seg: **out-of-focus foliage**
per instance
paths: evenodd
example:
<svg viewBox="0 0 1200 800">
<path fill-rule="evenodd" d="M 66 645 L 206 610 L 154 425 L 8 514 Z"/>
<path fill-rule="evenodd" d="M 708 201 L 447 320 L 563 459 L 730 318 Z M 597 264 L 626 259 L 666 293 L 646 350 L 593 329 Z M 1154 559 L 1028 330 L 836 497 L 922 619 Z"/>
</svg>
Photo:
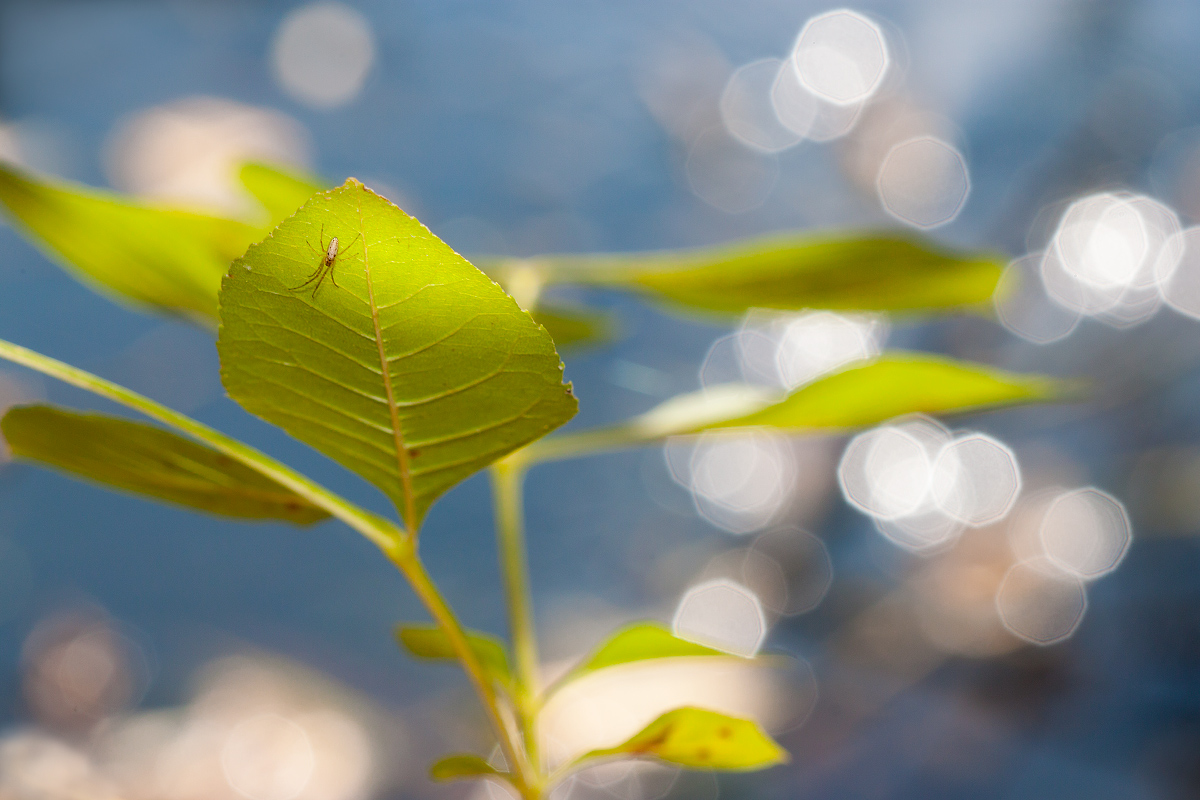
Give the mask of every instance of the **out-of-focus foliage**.
<svg viewBox="0 0 1200 800">
<path fill-rule="evenodd" d="M 445 632 L 435 626 L 400 625 L 395 629 L 396 639 L 409 653 L 418 658 L 434 660 L 455 660 L 457 656 Z M 466 637 L 469 645 L 483 666 L 500 686 L 507 686 L 511 680 L 509 661 L 504 644 L 493 636 L 477 631 L 466 631 Z"/>
<path fill-rule="evenodd" d="M 246 519 L 272 519 L 305 525 L 329 517 L 328 513 L 256 471 L 215 450 L 157 427 L 99 414 L 81 414 L 42 405 L 11 408 L 0 423 L 6 441 L 18 457 L 35 461 L 93 482 L 215 514 Z"/>
<path fill-rule="evenodd" d="M 511 262 L 483 258 L 479 262 L 502 278 L 508 270 L 536 267 L 547 284 L 564 283 L 632 290 L 677 309 L 738 316 L 751 308 L 794 310 L 809 308 L 899 311 L 942 311 L 989 302 L 1007 259 L 990 253 L 963 253 L 951 251 L 914 236 L 819 236 L 790 234 L 695 250 L 600 256 L 543 256 Z"/>
</svg>

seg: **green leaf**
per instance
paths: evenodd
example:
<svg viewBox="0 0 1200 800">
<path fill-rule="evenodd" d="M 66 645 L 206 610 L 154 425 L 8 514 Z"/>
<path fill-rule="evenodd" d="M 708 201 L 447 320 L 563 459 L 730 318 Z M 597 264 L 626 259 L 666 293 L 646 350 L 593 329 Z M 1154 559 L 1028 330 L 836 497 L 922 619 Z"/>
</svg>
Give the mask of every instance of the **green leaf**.
<svg viewBox="0 0 1200 800">
<path fill-rule="evenodd" d="M 222 288 L 219 348 L 224 383 L 230 395 L 249 411 L 281 427 L 375 484 L 395 502 L 409 531 L 416 531 L 430 505 L 445 491 L 482 468 L 566 422 L 578 409 L 569 385 L 562 384 L 562 364 L 550 336 L 495 283 L 449 248 L 417 221 L 352 178 L 341 187 L 317 195 L 232 266 Z M 331 236 L 339 239 L 340 252 L 324 281 L 319 279 L 324 245 Z"/>
<path fill-rule="evenodd" d="M 436 626 L 413 626 L 405 625 L 396 627 L 395 635 L 400 644 L 411 654 L 419 658 L 441 660 L 456 660 L 457 656 L 444 632 Z M 466 635 L 468 644 L 482 665 L 494 679 L 502 685 L 510 683 L 511 673 L 505 645 L 498 639 L 482 632 L 467 630 Z"/>
<path fill-rule="evenodd" d="M 1071 390 L 1070 384 L 1043 376 L 1015 374 L 969 362 L 916 353 L 891 353 L 875 360 L 851 366 L 799 388 L 788 395 L 763 387 L 731 383 L 676 397 L 622 425 L 547 438 L 525 449 L 521 457 L 528 463 L 572 457 L 587 453 L 639 445 L 678 435 L 696 434 L 708 430 L 761 426 L 792 432 L 851 429 L 876 424 L 910 413 L 940 414 L 973 412 L 1007 405 L 1061 399 Z"/>
<path fill-rule="evenodd" d="M 698 656 L 714 656 L 731 657 L 729 653 L 679 638 L 662 625 L 655 622 L 641 622 L 625 627 L 614 634 L 598 648 L 583 662 L 574 668 L 562 682 L 568 681 L 594 671 L 617 665 L 638 661 L 662 658 Z"/>
<path fill-rule="evenodd" d="M 326 518 L 330 515 L 271 479 L 217 451 L 156 427 L 101 414 L 80 414 L 44 405 L 13 407 L 0 422 L 0 427 L 14 454 L 100 484 L 212 513 L 246 519 L 275 519 L 305 525 Z"/>
<path fill-rule="evenodd" d="M 611 756 L 650 756 L 689 768 L 734 771 L 748 771 L 761 769 L 787 762 L 788 754 L 754 722 L 695 707 L 682 707 L 665 713 L 621 745 L 588 753 L 576 763 L 590 759 Z"/>
<path fill-rule="evenodd" d="M 273 228 L 293 213 L 313 195 L 326 187 L 314 176 L 291 170 L 278 166 L 248 161 L 239 171 L 239 179 L 248 192 L 268 211 L 270 221 L 268 227 Z"/>
<path fill-rule="evenodd" d="M 436 782 L 444 782 L 485 777 L 507 777 L 507 773 L 502 772 L 489 764 L 482 758 L 473 754 L 453 754 L 442 758 L 432 764 L 429 769 L 429 777 Z"/>
<path fill-rule="evenodd" d="M 810 308 L 899 311 L 935 311 L 985 303 L 992 297 L 1007 258 L 989 253 L 954 252 L 917 236 L 893 235 L 866 236 L 791 234 L 742 241 L 710 248 L 601 256 L 548 256 L 522 260 L 537 267 L 547 282 L 581 284 L 633 290 L 681 309 L 737 316 L 752 308 L 791 310 Z M 483 259 L 489 270 L 504 271 L 508 262 Z"/>
<path fill-rule="evenodd" d="M 224 454 L 309 501 L 313 505 L 340 519 L 386 552 L 411 558 L 412 544 L 394 524 L 382 517 L 353 504 L 284 464 L 239 441 L 133 391 L 75 367 L 7 341 L 0 339 L 0 358 L 29 368 L 135 410 L 149 417 L 174 428 Z"/>
<path fill-rule="evenodd" d="M 531 312 L 533 319 L 547 330 L 559 351 L 576 351 L 608 342 L 614 338 L 615 325 L 612 319 L 604 314 L 587 310 L 551 304 L 541 303 Z"/>
<path fill-rule="evenodd" d="M 0 164 L 0 201 L 21 230 L 55 261 L 96 290 L 139 306 L 213 325 L 217 317 L 217 290 L 231 260 L 242 253 L 250 242 L 262 235 L 258 229 L 234 220 L 144 204 L 112 194 L 74 184 L 34 177 Z"/>
</svg>

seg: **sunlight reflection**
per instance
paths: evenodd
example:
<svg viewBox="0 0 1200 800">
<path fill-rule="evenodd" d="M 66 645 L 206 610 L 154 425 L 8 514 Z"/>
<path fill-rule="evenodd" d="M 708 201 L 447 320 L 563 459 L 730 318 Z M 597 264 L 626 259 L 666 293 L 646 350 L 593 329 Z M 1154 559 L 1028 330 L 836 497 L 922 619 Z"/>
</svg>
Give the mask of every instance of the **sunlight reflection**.
<svg viewBox="0 0 1200 800">
<path fill-rule="evenodd" d="M 773 106 L 772 92 L 783 63 L 777 59 L 768 58 L 752 62 L 741 67 L 732 74 L 721 96 L 720 109 L 722 119 L 729 133 L 748 146 L 769 153 L 782 151 L 800 142 L 804 135 L 784 125 L 778 117 Z"/>
<path fill-rule="evenodd" d="M 1083 583 L 1077 577 L 1067 574 L 1046 558 L 1036 558 L 1014 564 L 1006 574 L 996 593 L 996 607 L 1005 626 L 1015 635 L 1026 641 L 1041 645 L 1048 645 L 1064 640 L 1073 634 L 1081 622 L 1087 607 L 1086 591 Z"/>
<path fill-rule="evenodd" d="M 947 224 L 956 218 L 964 205 L 970 189 L 968 169 L 962 154 L 947 142 L 933 136 L 921 136 L 895 144 L 883 160 L 876 181 L 878 196 L 885 210 L 896 219 L 915 227 L 927 229 Z"/>
<path fill-rule="evenodd" d="M 1110 572 L 1118 566 L 1128 550 L 1132 538 L 1130 522 L 1123 505 L 1110 495 L 1095 488 L 1085 488 L 1062 493 L 1053 500 L 1045 511 L 1040 530 L 1041 540 L 1048 558 L 1058 567 L 1085 580 L 1093 580 Z"/>
<path fill-rule="evenodd" d="M 801 83 L 816 95 L 834 104 L 849 105 L 864 102 L 880 87 L 889 64 L 889 57 L 883 32 L 876 24 L 857 12 L 843 9 L 824 13 L 809 20 L 799 35 L 792 54 L 792 62 Z"/>
<path fill-rule="evenodd" d="M 360 93 L 375 58 L 374 41 L 369 23 L 358 11 L 342 3 L 320 2 L 292 9 L 284 18 L 276 33 L 272 48 L 272 63 L 277 79 L 286 92 L 302 104 L 319 109 L 328 109 L 347 104 Z"/>
<path fill-rule="evenodd" d="M 738 583 L 727 579 L 717 579 L 693 587 L 681 598 L 671 625 L 676 636 L 701 643 L 739 656 L 748 657 L 755 655 L 761 647 L 767 635 L 767 627 L 761 603 L 755 593 Z"/>
</svg>

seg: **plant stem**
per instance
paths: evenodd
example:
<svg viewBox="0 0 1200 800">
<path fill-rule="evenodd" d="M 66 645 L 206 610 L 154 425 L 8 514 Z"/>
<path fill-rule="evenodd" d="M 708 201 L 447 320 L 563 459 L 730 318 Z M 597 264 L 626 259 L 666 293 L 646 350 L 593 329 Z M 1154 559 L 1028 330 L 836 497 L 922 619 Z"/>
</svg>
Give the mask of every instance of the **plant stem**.
<svg viewBox="0 0 1200 800">
<path fill-rule="evenodd" d="M 477 657 L 468 644 L 462 627 L 432 581 L 416 553 L 412 537 L 389 520 L 359 507 L 278 461 L 243 443 L 120 385 L 26 348 L 0 339 L 0 358 L 17 363 L 131 408 L 189 435 L 285 486 L 340 519 L 372 541 L 399 569 L 447 637 L 476 691 L 494 729 L 518 789 L 527 800 L 536 800 L 540 795 L 540 779 L 520 750 L 502 716 L 498 698 Z"/>
<path fill-rule="evenodd" d="M 385 552 L 406 578 L 439 627 L 443 631 L 475 690 L 496 734 L 509 770 L 521 795 L 529 800 L 536 800 L 540 795 L 540 780 L 526 756 L 517 746 L 501 712 L 499 699 L 489 677 L 468 642 L 461 624 L 434 584 L 418 555 L 412 548 L 394 548 Z"/>
<path fill-rule="evenodd" d="M 514 700 L 528 758 L 539 774 L 541 769 L 536 726 L 540 700 L 540 670 L 525 540 L 522 490 L 525 470 L 517 460 L 502 460 L 493 465 L 491 473 L 499 555 L 505 587 L 509 618 L 509 624 L 516 665 Z"/>
</svg>

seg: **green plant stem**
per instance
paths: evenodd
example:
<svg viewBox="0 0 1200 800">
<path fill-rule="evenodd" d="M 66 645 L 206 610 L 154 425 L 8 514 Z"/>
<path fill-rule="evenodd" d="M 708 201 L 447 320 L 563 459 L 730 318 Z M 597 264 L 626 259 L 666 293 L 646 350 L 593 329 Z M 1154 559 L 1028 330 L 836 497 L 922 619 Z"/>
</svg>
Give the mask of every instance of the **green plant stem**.
<svg viewBox="0 0 1200 800">
<path fill-rule="evenodd" d="M 516 664 L 514 699 L 528 759 L 540 775 L 541 768 L 536 727 L 541 687 L 539 659 L 532 605 L 526 547 L 524 538 L 523 485 L 525 470 L 517 461 L 502 460 L 493 465 L 491 473 L 498 546 L 508 608 L 510 632 Z"/>
<path fill-rule="evenodd" d="M 389 520 L 357 506 L 287 466 L 243 443 L 133 391 L 65 363 L 12 343 L 0 339 L 0 358 L 22 365 L 128 407 L 185 433 L 285 486 L 355 529 L 377 546 L 399 569 L 445 634 L 480 698 L 522 795 L 533 800 L 540 794 L 539 782 L 515 743 L 502 715 L 498 698 L 480 662 L 468 644 L 463 629 L 424 568 L 407 533 Z"/>
<path fill-rule="evenodd" d="M 554 435 L 536 441 L 508 457 L 507 461 L 523 470 L 535 464 L 552 461 L 563 460 L 646 445 L 666 437 L 632 424 L 622 424 L 613 426 L 573 433 Z"/>
<path fill-rule="evenodd" d="M 540 796 L 540 781 L 529 760 L 514 743 L 512 734 L 501 713 L 499 700 L 490 679 L 469 644 L 461 624 L 436 587 L 416 552 L 410 548 L 406 550 L 396 549 L 386 554 L 405 577 L 444 633 L 473 686 L 497 735 L 500 746 L 516 788 L 528 800 L 537 800 Z"/>
</svg>

